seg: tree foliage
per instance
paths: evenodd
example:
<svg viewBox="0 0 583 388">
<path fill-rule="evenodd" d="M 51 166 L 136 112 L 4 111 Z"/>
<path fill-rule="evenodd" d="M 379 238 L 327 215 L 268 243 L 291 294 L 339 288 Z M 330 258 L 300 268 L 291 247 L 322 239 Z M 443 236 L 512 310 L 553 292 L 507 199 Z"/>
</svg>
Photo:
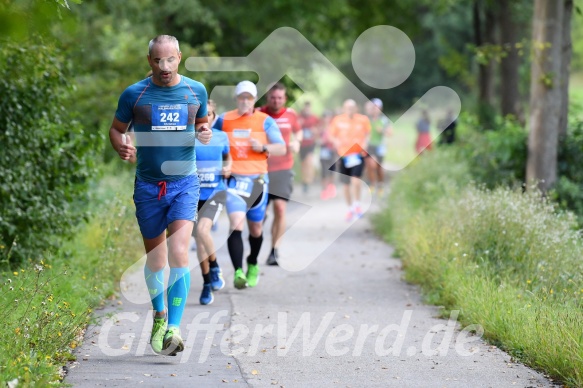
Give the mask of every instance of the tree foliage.
<svg viewBox="0 0 583 388">
<path fill-rule="evenodd" d="M 0 64 L 5 101 L 0 108 L 0 145 L 4 149 L 0 171 L 6 184 L 0 193 L 3 208 L 0 223 L 0 258 L 18 260 L 39 255 L 31 249 L 48 243 L 37 235 L 66 234 L 82 214 L 83 190 L 95 164 L 104 159 L 99 155 L 94 161 L 93 154 L 106 151 L 105 160 L 115 157 L 110 147 L 105 147 L 105 135 L 111 122 L 120 93 L 127 86 L 143 78 L 149 69 L 146 59 L 148 41 L 157 34 L 173 34 L 180 40 L 183 58 L 194 56 L 246 56 L 278 27 L 294 27 L 329 59 L 367 96 L 382 98 L 388 110 L 409 108 L 410 104 L 434 85 L 450 86 L 463 96 L 464 106 L 467 110 L 478 97 L 478 69 L 480 64 L 493 62 L 498 66 L 510 50 L 520 50 L 519 71 L 511 70 L 520 77 L 520 98 L 526 98 L 528 83 L 528 43 L 519 39 L 521 46 L 497 42 L 476 43 L 474 9 L 477 3 L 483 13 L 496 14 L 500 2 L 492 0 L 397 0 L 389 2 L 378 0 L 331 0 L 326 5 L 304 0 L 249 1 L 241 4 L 220 0 L 205 2 L 198 0 L 98 0 L 82 2 L 78 0 L 0 0 L 0 31 L 4 37 L 9 36 L 13 44 L 1 44 L 3 60 Z M 354 71 L 351 60 L 352 45 L 360 34 L 371 27 L 384 24 L 395 26 L 405 32 L 413 42 L 416 53 L 416 64 L 410 77 L 398 87 L 386 90 L 376 89 L 361 82 Z M 533 6 L 530 0 L 504 0 L 511 10 L 511 19 L 519 30 L 519 38 L 528 37 Z M 182 66 L 180 72 L 204 82 L 210 92 L 216 85 L 233 84 L 243 78 L 255 79 L 252 73 L 191 73 Z M 491 103 L 494 110 L 499 111 L 499 95 L 506 85 L 496 70 L 492 81 L 497 95 Z M 497 137 L 491 142 L 497 148 L 504 148 Z M 288 60 L 284 57 L 269 59 L 275 62 Z M 43 41 L 30 38 L 43 35 Z M 488 127 L 477 121 L 476 127 Z M 579 60 L 575 47 L 575 64 Z M 17 246 L 11 245 L 16 237 Z"/>
<path fill-rule="evenodd" d="M 87 133 L 79 124 L 68 102 L 73 86 L 70 81 L 70 70 L 64 57 L 58 49 L 39 42 L 25 46 L 13 43 L 4 43 L 0 48 L 0 56 L 4 59 L 0 64 L 0 88 L 3 92 L 3 102 L 0 106 L 0 143 L 3 149 L 0 155 L 0 174 L 2 181 L 0 188 L 0 260 L 6 265 L 37 258 L 48 248 L 54 247 L 56 243 L 54 236 L 67 237 L 84 215 L 82 203 L 86 198 L 87 181 L 95 174 L 95 145 L 98 135 Z"/>
</svg>

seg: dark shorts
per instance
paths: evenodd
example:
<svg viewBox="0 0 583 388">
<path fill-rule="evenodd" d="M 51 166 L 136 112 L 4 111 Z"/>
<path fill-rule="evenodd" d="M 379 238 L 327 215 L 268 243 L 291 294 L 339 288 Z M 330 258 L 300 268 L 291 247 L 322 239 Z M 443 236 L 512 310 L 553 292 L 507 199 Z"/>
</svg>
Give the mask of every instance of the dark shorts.
<svg viewBox="0 0 583 388">
<path fill-rule="evenodd" d="M 168 225 L 177 220 L 183 220 L 196 221 L 197 213 L 197 205 L 199 198 L 199 180 L 197 175 L 191 175 L 175 181 L 165 182 L 166 193 L 164 193 L 162 182 L 154 183 L 141 181 L 136 179 L 134 186 L 134 193 L 133 197 L 136 208 L 136 217 L 143 237 L 147 239 L 152 239 L 160 235 L 167 229 Z"/>
<path fill-rule="evenodd" d="M 324 179 L 330 177 L 335 170 L 336 172 L 336 163 L 335 163 L 331 160 L 322 160 L 321 158 L 320 162 L 321 166 L 320 165 L 321 174 L 321 178 Z"/>
<path fill-rule="evenodd" d="M 206 200 L 199 200 L 198 205 L 198 219 L 205 218 L 211 219 L 215 223 L 225 206 L 226 202 L 226 191 L 218 191 Z"/>
<path fill-rule="evenodd" d="M 300 160 L 303 161 L 308 155 L 313 153 L 316 145 L 312 144 L 311 145 L 307 145 L 303 146 L 300 147 L 299 156 L 300 154 Z"/>
<path fill-rule="evenodd" d="M 350 184 L 350 177 L 361 177 L 363 172 L 364 166 L 364 162 L 363 157 L 357 154 L 354 154 L 350 156 L 344 156 L 339 159 L 337 163 L 338 171 L 341 175 L 340 177 L 340 181 L 345 184 Z M 357 158 L 360 158 L 360 163 L 356 164 Z"/>
<path fill-rule="evenodd" d="M 292 170 L 281 170 L 279 171 L 269 172 L 268 200 L 281 199 L 289 201 L 293 190 L 293 186 L 294 174 Z"/>
<path fill-rule="evenodd" d="M 331 176 L 332 172 L 337 170 L 336 161 L 338 157 L 335 151 L 330 148 L 326 147 L 321 147 L 320 150 L 321 177 L 324 178 Z"/>
<path fill-rule="evenodd" d="M 385 154 L 384 150 L 384 146 L 380 146 L 370 145 L 367 148 L 367 158 L 370 154 L 378 163 L 382 163 Z"/>
</svg>

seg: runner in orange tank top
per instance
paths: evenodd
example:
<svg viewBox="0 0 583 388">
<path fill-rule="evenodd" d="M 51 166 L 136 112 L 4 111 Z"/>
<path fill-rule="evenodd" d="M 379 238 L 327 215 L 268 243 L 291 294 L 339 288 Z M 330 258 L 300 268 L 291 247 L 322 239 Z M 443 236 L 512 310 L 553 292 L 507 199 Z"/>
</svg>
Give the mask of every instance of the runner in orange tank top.
<svg viewBox="0 0 583 388">
<path fill-rule="evenodd" d="M 237 109 L 221 115 L 215 124 L 215 128 L 222 130 L 228 135 L 232 160 L 231 175 L 227 183 L 227 198 L 226 205 L 230 223 L 230 233 L 227 243 L 229 252 L 235 271 L 234 286 L 239 289 L 256 286 L 259 278 L 259 270 L 257 259 L 263 240 L 262 228 L 267 202 L 268 167 L 267 160 L 269 156 L 285 155 L 286 149 L 280 130 L 274 120 L 264 113 L 253 110 L 257 95 L 256 85 L 249 81 L 242 81 L 236 87 Z M 243 255 L 244 251 L 242 235 L 246 218 L 249 229 L 250 254 L 247 258 L 247 273 L 243 272 Z"/>
<path fill-rule="evenodd" d="M 346 220 L 351 221 L 362 216 L 362 211 L 360 205 L 361 176 L 362 176 L 364 164 L 362 154 L 367 147 L 369 135 L 371 130 L 371 125 L 367 116 L 357 113 L 357 106 L 354 100 L 349 99 L 344 102 L 343 107 L 343 114 L 334 117 L 329 127 L 329 135 L 336 149 L 338 154 L 341 158 L 338 164 L 344 189 L 345 198 L 349 207 Z"/>
</svg>

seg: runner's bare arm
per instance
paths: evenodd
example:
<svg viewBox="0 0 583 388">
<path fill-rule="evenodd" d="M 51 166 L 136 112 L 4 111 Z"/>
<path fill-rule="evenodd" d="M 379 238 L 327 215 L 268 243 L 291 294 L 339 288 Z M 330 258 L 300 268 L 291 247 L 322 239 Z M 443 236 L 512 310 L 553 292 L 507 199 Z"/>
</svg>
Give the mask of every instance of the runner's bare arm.
<svg viewBox="0 0 583 388">
<path fill-rule="evenodd" d="M 195 129 L 197 138 L 201 143 L 205 145 L 209 143 L 212 137 L 212 132 L 208 123 L 208 116 L 203 117 L 195 119 Z"/>
<path fill-rule="evenodd" d="M 118 154 L 122 160 L 127 160 L 133 163 L 136 161 L 136 149 L 133 145 L 130 136 L 126 136 L 127 128 L 128 130 L 129 123 L 123 123 L 114 117 L 109 133 L 110 141 L 114 149 Z"/>
<path fill-rule="evenodd" d="M 267 152 L 271 155 L 276 156 L 282 156 L 286 154 L 287 150 L 287 148 L 285 144 L 273 143 L 275 144 L 266 144 L 264 145 L 266 152 Z"/>
<path fill-rule="evenodd" d="M 287 151 L 287 147 L 285 143 L 275 143 L 271 144 L 271 143 L 264 144 L 260 142 L 255 139 L 250 139 L 251 147 L 255 152 L 260 153 L 266 153 L 270 155 L 277 156 L 281 156 L 285 155 Z"/>
<path fill-rule="evenodd" d="M 368 147 L 368 146 L 370 139 L 370 135 L 367 135 L 364 140 L 362 145 L 361 143 L 360 146 L 364 149 L 362 150 L 366 150 Z"/>
<path fill-rule="evenodd" d="M 223 154 L 223 164 L 222 173 L 224 177 L 225 178 L 229 178 L 231 174 L 232 160 L 230 153 L 226 154 Z"/>
<path fill-rule="evenodd" d="M 290 142 L 290 147 L 293 153 L 298 153 L 303 139 L 303 132 L 301 129 L 295 132 L 292 132 L 292 138 Z"/>
</svg>

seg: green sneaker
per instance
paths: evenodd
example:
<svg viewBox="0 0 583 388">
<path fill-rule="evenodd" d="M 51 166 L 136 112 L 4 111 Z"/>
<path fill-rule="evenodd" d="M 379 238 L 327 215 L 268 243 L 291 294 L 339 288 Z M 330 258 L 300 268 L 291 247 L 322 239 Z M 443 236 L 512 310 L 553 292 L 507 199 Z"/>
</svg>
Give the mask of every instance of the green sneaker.
<svg viewBox="0 0 583 388">
<path fill-rule="evenodd" d="M 248 268 L 246 276 L 247 276 L 247 282 L 249 287 L 254 287 L 257 285 L 259 278 L 260 274 L 259 273 L 259 268 L 257 264 L 248 264 Z"/>
<path fill-rule="evenodd" d="M 163 346 L 164 336 L 167 330 L 167 325 L 166 316 L 158 318 L 154 317 L 152 330 L 151 334 L 150 343 L 152 348 L 155 353 L 160 354 L 162 350 Z"/>
<path fill-rule="evenodd" d="M 162 353 L 169 356 L 176 356 L 177 352 L 182 352 L 184 349 L 184 345 L 183 341 L 181 337 L 179 328 L 175 327 L 170 327 L 166 332 L 163 343 Z"/>
<path fill-rule="evenodd" d="M 236 270 L 234 278 L 234 287 L 238 289 L 243 289 L 247 287 L 247 279 L 241 268 L 240 268 Z"/>
</svg>

